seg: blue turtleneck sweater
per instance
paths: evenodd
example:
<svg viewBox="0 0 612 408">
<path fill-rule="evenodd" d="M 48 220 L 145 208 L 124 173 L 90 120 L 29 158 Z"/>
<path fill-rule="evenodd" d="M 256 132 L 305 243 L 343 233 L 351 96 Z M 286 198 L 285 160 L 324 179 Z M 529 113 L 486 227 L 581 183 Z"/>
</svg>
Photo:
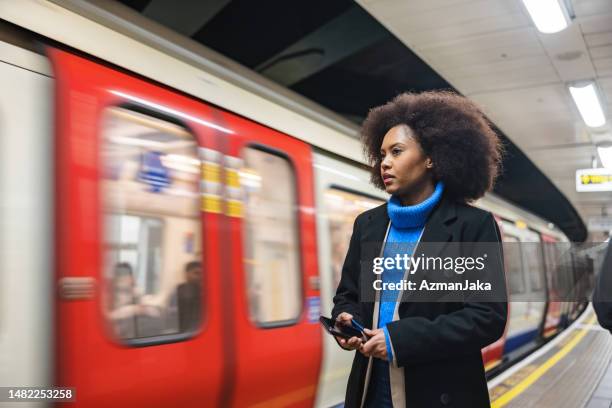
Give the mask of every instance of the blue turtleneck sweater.
<svg viewBox="0 0 612 408">
<path fill-rule="evenodd" d="M 398 197 L 392 195 L 387 204 L 387 211 L 391 224 L 384 251 L 383 257 L 393 257 L 397 254 L 407 254 L 411 256 L 415 246 L 418 241 L 423 230 L 428 216 L 440 199 L 444 188 L 443 182 L 439 181 L 432 195 L 422 202 L 411 206 L 403 206 Z M 378 327 L 384 329 L 389 361 L 393 361 L 392 351 L 389 334 L 385 324 L 392 322 L 398 291 L 382 291 Z M 400 282 L 404 275 L 404 269 L 391 269 L 383 271 L 382 278 L 383 282 Z"/>
<path fill-rule="evenodd" d="M 439 181 L 432 195 L 422 202 L 411 206 L 403 206 L 398 197 L 392 195 L 387 204 L 387 210 L 391 224 L 384 249 L 383 256 L 393 258 L 398 254 L 411 256 L 424 228 L 426 220 L 433 209 L 440 200 L 444 189 L 443 182 Z M 376 372 L 373 377 L 375 383 L 369 393 L 373 393 L 369 397 L 374 401 L 378 407 L 392 407 L 388 363 L 374 358 L 375 362 L 374 368 Z M 387 352 L 389 362 L 393 361 L 393 350 L 386 324 L 392 321 L 399 291 L 392 290 L 382 290 L 380 300 L 378 327 L 383 329 L 385 336 Z M 394 268 L 390 269 L 385 269 L 382 275 L 383 283 L 399 282 L 403 279 L 405 271 L 403 268 L 398 269 Z"/>
</svg>

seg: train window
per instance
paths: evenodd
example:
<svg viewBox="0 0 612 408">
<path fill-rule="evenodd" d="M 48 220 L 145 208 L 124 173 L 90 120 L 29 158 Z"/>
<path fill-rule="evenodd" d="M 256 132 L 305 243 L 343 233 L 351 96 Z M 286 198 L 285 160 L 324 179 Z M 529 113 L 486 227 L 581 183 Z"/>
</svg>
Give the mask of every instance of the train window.
<svg viewBox="0 0 612 408">
<path fill-rule="evenodd" d="M 104 272 L 105 278 L 104 311 L 110 330 L 114 336 L 128 343 L 150 344 L 184 338 L 198 329 L 202 318 L 201 229 L 199 206 L 200 163 L 195 138 L 182 127 L 170 122 L 122 108 L 109 108 L 103 117 L 101 161 L 102 165 L 102 202 L 105 221 L 104 230 Z"/>
<path fill-rule="evenodd" d="M 341 276 L 342 268 L 347 251 L 352 231 L 354 221 L 360 213 L 384 203 L 384 201 L 356 193 L 350 192 L 333 187 L 326 190 L 324 195 L 325 209 L 329 224 L 329 228 L 331 252 L 331 263 L 333 284 L 333 288 L 337 288 Z"/>
<path fill-rule="evenodd" d="M 294 323 L 300 315 L 303 301 L 300 252 L 298 234 L 297 203 L 295 177 L 290 162 L 285 158 L 277 154 L 253 147 L 246 147 L 243 152 L 244 166 L 240 173 L 241 183 L 245 188 L 244 248 L 245 256 L 244 262 L 247 280 L 247 293 L 251 320 L 261 326 L 278 326 Z"/>
<path fill-rule="evenodd" d="M 523 242 L 522 245 L 523 251 L 523 256 L 527 272 L 529 276 L 530 287 L 530 291 L 540 291 L 544 289 L 544 266 L 542 260 L 541 244 L 538 242 Z"/>
<path fill-rule="evenodd" d="M 522 266 L 521 255 L 521 249 L 518 238 L 510 235 L 505 234 L 503 240 L 504 257 L 506 264 L 506 271 L 510 293 L 513 294 L 521 294 L 525 292 L 525 283 Z"/>
</svg>

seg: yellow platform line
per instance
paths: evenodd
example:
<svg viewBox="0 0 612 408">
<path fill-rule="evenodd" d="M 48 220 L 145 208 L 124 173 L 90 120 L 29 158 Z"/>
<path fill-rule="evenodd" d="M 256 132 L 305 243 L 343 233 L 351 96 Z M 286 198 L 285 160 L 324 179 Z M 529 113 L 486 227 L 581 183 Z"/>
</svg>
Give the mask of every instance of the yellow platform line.
<svg viewBox="0 0 612 408">
<path fill-rule="evenodd" d="M 565 356 L 581 341 L 583 337 L 587 334 L 588 330 L 584 329 L 580 329 L 572 340 L 568 342 L 565 346 L 544 363 L 535 370 L 529 375 L 510 390 L 497 399 L 492 402 L 491 407 L 494 408 L 499 408 L 503 407 L 523 392 L 536 381 Z M 595 321 L 594 315 L 589 321 L 589 324 Z"/>
</svg>

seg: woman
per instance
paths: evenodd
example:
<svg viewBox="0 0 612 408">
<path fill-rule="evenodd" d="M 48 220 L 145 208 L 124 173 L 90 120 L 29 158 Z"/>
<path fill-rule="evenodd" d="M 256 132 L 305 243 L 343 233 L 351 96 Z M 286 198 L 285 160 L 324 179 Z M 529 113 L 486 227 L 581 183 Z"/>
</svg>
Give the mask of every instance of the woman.
<svg viewBox="0 0 612 408">
<path fill-rule="evenodd" d="M 357 350 L 348 382 L 345 407 L 429 407 L 446 406 L 475 408 L 490 406 L 481 353 L 481 349 L 503 335 L 507 313 L 506 293 L 499 230 L 491 213 L 468 205 L 470 201 L 480 198 L 493 186 L 501 160 L 501 143 L 480 110 L 469 100 L 453 93 L 434 91 L 419 94 L 405 93 L 386 104 L 371 110 L 361 129 L 364 150 L 372 166 L 371 182 L 391 195 L 387 203 L 358 215 L 334 300 L 332 316 L 339 324 L 350 325 L 352 318 L 366 327 L 367 343 L 356 337 L 347 340 L 336 338 L 341 347 L 350 350 Z M 417 280 L 421 271 L 409 275 L 397 266 L 386 268 L 379 279 L 372 272 L 373 258 L 382 255 L 386 258 L 407 253 L 416 256 L 415 247 L 421 252 L 424 244 L 444 243 L 445 248 L 462 248 L 455 255 L 473 255 L 474 243 L 494 243 L 486 263 L 486 275 L 495 287 L 496 296 L 465 292 L 453 301 L 405 301 L 407 290 L 394 291 L 371 284 L 376 278 L 385 283 L 399 282 L 402 276 Z M 437 251 L 424 249 L 427 254 L 436 255 Z"/>
</svg>

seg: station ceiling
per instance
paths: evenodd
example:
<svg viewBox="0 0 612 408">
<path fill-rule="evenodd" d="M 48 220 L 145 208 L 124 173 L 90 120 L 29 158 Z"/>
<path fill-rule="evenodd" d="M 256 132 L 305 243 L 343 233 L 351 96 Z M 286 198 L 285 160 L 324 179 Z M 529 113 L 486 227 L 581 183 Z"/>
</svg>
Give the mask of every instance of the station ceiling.
<svg viewBox="0 0 612 408">
<path fill-rule="evenodd" d="M 350 0 L 294 0 L 268 0 L 264 2 L 245 0 L 174 1 L 170 0 L 120 0 L 123 4 L 143 15 L 204 45 L 345 117 L 359 125 L 370 108 L 384 103 L 400 92 L 439 89 L 456 89 L 360 5 Z M 495 188 L 495 193 L 555 223 L 574 241 L 584 241 L 587 236 L 586 226 L 571 202 L 543 172 L 498 128 L 506 145 L 504 171 Z"/>
</svg>

